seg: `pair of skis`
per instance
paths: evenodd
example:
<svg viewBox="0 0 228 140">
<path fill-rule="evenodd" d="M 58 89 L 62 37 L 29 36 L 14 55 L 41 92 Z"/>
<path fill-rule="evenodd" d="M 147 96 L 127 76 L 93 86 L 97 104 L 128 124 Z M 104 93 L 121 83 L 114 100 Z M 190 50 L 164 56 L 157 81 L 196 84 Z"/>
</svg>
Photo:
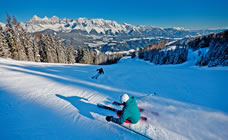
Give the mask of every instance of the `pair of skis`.
<svg viewBox="0 0 228 140">
<path fill-rule="evenodd" d="M 126 129 L 134 133 L 144 137 L 151 140 L 153 139 L 145 135 L 130 128 L 123 125 L 119 125 Z M 112 111 L 117 112 L 120 110 L 104 105 L 102 104 L 97 104 L 98 107 Z M 140 120 L 147 121 L 147 118 L 142 116 L 141 115 Z M 117 102 L 113 102 L 113 104 L 118 105 L 122 105 L 122 104 Z M 144 110 L 140 109 L 141 112 Z"/>
<path fill-rule="evenodd" d="M 111 111 L 118 112 L 119 110 L 105 105 L 101 104 L 97 104 L 98 107 L 106 109 Z M 143 116 L 142 117 L 141 115 L 140 120 L 147 121 L 147 118 Z M 117 102 L 113 102 L 113 104 L 118 105 L 122 105 L 122 104 Z M 140 109 L 140 112 L 143 112 L 143 109 Z"/>
</svg>

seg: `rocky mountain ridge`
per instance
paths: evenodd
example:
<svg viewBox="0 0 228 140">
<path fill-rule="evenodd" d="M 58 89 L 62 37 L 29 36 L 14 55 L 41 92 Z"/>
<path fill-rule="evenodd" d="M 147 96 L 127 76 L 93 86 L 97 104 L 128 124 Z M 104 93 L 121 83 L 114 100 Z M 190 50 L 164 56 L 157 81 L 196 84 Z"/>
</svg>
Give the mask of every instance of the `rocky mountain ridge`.
<svg viewBox="0 0 228 140">
<path fill-rule="evenodd" d="M 24 22 L 21 23 L 25 28 L 26 31 L 31 32 L 36 32 L 43 31 L 49 29 L 53 30 L 57 32 L 70 32 L 75 30 L 79 30 L 84 31 L 88 34 L 110 35 L 135 35 L 152 36 L 175 37 L 173 36 L 178 37 L 191 36 L 195 36 L 201 34 L 208 34 L 211 32 L 216 32 L 216 30 L 197 30 L 197 31 L 185 29 L 183 27 L 163 28 L 156 27 L 143 25 L 137 25 L 137 26 L 125 23 L 120 24 L 115 21 L 111 20 L 106 20 L 101 18 L 93 19 L 89 19 L 84 17 L 82 18 L 73 19 L 59 18 L 56 16 L 49 18 L 46 15 L 43 19 L 35 15 L 27 22 L 23 23 Z"/>
</svg>

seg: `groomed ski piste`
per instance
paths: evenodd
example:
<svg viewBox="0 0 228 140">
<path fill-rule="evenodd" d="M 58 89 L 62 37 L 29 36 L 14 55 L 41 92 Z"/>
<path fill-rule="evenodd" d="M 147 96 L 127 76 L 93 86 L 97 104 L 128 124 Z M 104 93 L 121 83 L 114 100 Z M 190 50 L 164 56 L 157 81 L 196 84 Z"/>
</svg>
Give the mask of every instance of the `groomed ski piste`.
<svg viewBox="0 0 228 140">
<path fill-rule="evenodd" d="M 120 109 L 121 107 L 112 104 L 113 101 L 118 101 L 121 94 L 126 93 L 137 98 L 137 102 L 140 108 L 144 109 L 142 115 L 147 117 L 147 122 L 141 121 L 129 127 L 155 140 L 183 140 L 187 139 L 194 140 L 224 140 L 228 138 L 228 87 L 228 67 L 219 67 L 211 68 L 194 66 L 189 62 L 179 65 L 154 65 L 148 62 L 134 58 L 123 58 L 117 64 L 107 65 L 65 64 L 39 63 L 18 61 L 0 58 L 0 140 L 57 139 L 95 139 L 104 140 L 111 139 L 115 140 L 124 139 L 128 140 L 141 139 L 147 139 L 144 137 L 134 133 L 116 124 L 106 121 L 104 117 L 112 115 L 116 117 L 115 112 L 103 109 L 96 106 L 99 103 L 115 108 Z M 104 75 L 102 75 L 96 80 L 90 78 L 96 74 L 96 68 L 104 68 Z"/>
</svg>

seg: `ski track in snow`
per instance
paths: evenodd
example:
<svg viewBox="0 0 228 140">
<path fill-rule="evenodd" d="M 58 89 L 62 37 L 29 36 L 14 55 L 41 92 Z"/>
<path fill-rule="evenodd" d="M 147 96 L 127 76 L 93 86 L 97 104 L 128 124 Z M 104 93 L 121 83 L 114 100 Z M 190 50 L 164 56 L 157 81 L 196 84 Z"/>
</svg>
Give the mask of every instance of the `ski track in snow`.
<svg viewBox="0 0 228 140">
<path fill-rule="evenodd" d="M 38 63 L 17 61 L 6 59 L 0 59 L 0 125 L 0 139 L 108 139 L 146 139 L 143 137 L 133 133 L 113 123 L 106 122 L 105 116 L 111 115 L 116 116 L 116 114 L 108 110 L 97 108 L 96 103 L 102 103 L 117 108 L 122 108 L 111 104 L 112 101 L 118 101 L 119 96 L 124 92 L 136 97 L 140 108 L 144 109 L 142 115 L 148 118 L 147 124 L 142 121 L 130 127 L 156 140 L 170 140 L 168 139 L 181 140 L 189 139 L 198 140 L 225 140 L 228 136 L 228 112 L 226 99 L 228 91 L 226 87 L 228 82 L 228 69 L 219 67 L 215 68 L 198 67 L 189 65 L 188 63 L 180 65 L 157 66 L 141 60 L 125 58 L 121 60 L 118 64 L 102 66 L 79 64 L 70 65 L 64 64 Z M 96 74 L 96 68 L 103 67 L 105 74 L 100 76 L 97 81 L 90 78 Z M 155 96 L 151 95 L 154 91 L 158 94 Z"/>
</svg>

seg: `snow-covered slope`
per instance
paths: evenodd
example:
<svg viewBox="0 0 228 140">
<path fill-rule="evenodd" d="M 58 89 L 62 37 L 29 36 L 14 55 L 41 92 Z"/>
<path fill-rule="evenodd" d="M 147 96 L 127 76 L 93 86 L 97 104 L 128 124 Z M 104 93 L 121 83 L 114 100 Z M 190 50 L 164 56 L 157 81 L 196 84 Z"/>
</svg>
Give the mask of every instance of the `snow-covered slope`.
<svg viewBox="0 0 228 140">
<path fill-rule="evenodd" d="M 96 104 L 101 103 L 118 108 L 117 106 L 111 105 L 111 101 L 118 101 L 119 96 L 124 92 L 136 97 L 139 106 L 146 110 L 141 114 L 148 118 L 147 123 L 143 122 L 130 126 L 157 140 L 176 140 L 180 139 L 203 140 L 225 140 L 228 136 L 228 107 L 227 98 L 228 68 L 203 68 L 189 66 L 188 63 L 180 65 L 156 66 L 141 60 L 126 58 L 121 60 L 118 64 L 113 65 L 99 66 L 78 64 L 70 65 L 39 63 L 15 61 L 12 60 L 0 59 L 0 127 L 0 139 L 104 139 L 144 139 L 144 137 L 133 133 L 115 124 L 106 122 L 104 116 L 111 115 L 116 116 L 114 112 L 97 108 Z M 103 67 L 105 74 L 101 76 L 97 81 L 89 78 L 97 73 L 95 69 Z M 158 93 L 155 97 L 149 94 L 154 92 Z"/>
</svg>

